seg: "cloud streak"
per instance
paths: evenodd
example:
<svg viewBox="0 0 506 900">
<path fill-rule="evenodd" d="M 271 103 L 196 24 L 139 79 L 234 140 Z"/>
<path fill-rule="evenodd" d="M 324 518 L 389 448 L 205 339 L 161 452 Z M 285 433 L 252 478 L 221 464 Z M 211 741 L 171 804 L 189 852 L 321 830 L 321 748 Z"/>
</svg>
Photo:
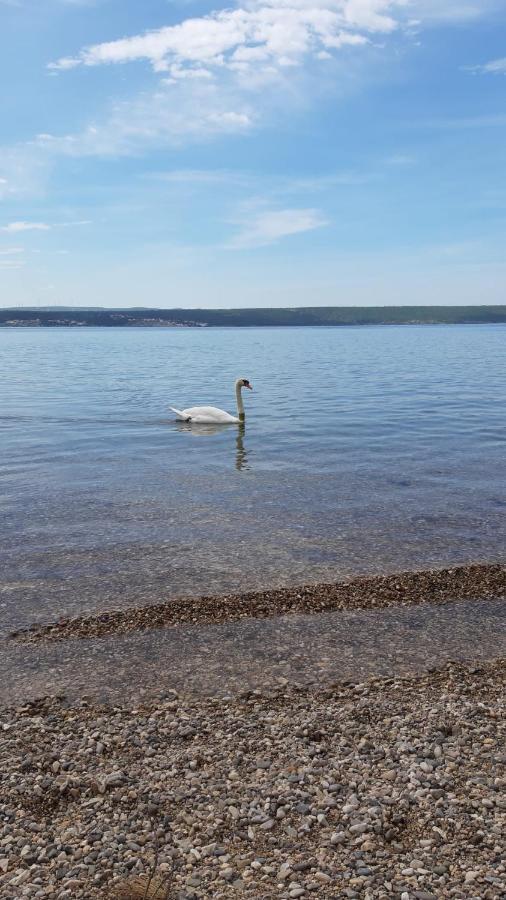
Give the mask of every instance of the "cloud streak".
<svg viewBox="0 0 506 900">
<path fill-rule="evenodd" d="M 0 228 L 0 230 L 11 233 L 18 233 L 32 230 L 43 231 L 47 231 L 51 229 L 51 227 L 48 223 L 40 222 L 14 221 Z"/>
<path fill-rule="evenodd" d="M 91 224 L 91 220 L 77 220 L 75 221 L 61 222 L 54 225 L 44 222 L 22 221 L 14 221 L 0 227 L 0 230 L 9 233 L 18 233 L 30 231 L 49 231 L 56 227 L 57 228 L 64 228 L 80 226 Z"/>
<path fill-rule="evenodd" d="M 241 231 L 227 244 L 227 248 L 236 250 L 257 248 L 276 243 L 283 238 L 309 231 L 325 226 L 329 223 L 320 211 L 316 209 L 297 209 L 293 208 L 263 212 L 252 217 L 242 225 Z"/>
</svg>

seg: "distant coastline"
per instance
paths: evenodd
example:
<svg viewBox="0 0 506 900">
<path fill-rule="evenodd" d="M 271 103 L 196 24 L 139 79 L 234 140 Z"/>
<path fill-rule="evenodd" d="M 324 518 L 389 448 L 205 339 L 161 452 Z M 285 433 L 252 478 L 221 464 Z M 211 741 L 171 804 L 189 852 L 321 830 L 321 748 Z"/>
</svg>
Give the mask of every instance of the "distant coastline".
<svg viewBox="0 0 506 900">
<path fill-rule="evenodd" d="M 84 307 L 25 307 L 0 309 L 0 327 L 84 327 L 88 326 L 119 327 L 196 327 L 313 326 L 480 324 L 493 324 L 506 323 L 506 305 L 474 306 L 395 306 L 373 307 L 319 307 L 227 309 L 173 309 L 139 308 L 112 309 Z"/>
</svg>

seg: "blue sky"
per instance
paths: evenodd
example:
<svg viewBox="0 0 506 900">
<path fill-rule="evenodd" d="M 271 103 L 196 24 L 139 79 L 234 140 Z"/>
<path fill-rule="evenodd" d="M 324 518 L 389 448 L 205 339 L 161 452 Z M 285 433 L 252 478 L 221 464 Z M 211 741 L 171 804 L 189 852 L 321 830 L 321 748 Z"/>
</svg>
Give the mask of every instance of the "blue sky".
<svg viewBox="0 0 506 900">
<path fill-rule="evenodd" d="M 506 102 L 506 0 L 240 0 L 229 6 L 183 0 L 0 0 L 0 73 L 3 111 L 0 120 L 0 305 L 151 305 L 165 307 L 506 303 Z"/>
</svg>

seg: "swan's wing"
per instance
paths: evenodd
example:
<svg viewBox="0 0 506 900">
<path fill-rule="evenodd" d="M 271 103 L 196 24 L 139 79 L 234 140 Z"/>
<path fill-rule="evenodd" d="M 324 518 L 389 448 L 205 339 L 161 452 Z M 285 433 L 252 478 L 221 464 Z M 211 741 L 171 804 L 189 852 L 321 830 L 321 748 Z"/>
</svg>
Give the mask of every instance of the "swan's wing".
<svg viewBox="0 0 506 900">
<path fill-rule="evenodd" d="M 186 420 L 190 420 L 195 423 L 200 424 L 211 424 L 215 423 L 220 424 L 235 423 L 240 422 L 238 418 L 231 415 L 227 412 L 218 408 L 209 406 L 204 406 L 200 407 L 194 407 L 183 410 L 182 413 Z"/>
<path fill-rule="evenodd" d="M 187 416 L 185 411 L 181 411 L 175 408 L 171 407 L 168 408 L 175 413 L 179 419 L 184 421 L 188 421 L 191 417 Z"/>
</svg>

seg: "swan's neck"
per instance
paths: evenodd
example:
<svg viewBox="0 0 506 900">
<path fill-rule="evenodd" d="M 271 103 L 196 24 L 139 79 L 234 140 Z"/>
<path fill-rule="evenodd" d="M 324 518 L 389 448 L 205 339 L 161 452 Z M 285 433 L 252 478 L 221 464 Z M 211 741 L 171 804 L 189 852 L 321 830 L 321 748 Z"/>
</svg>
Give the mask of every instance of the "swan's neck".
<svg viewBox="0 0 506 900">
<path fill-rule="evenodd" d="M 238 416 L 242 421 L 245 417 L 244 408 L 242 398 L 241 384 L 237 383 L 235 388 L 236 392 L 236 400 Z"/>
</svg>

